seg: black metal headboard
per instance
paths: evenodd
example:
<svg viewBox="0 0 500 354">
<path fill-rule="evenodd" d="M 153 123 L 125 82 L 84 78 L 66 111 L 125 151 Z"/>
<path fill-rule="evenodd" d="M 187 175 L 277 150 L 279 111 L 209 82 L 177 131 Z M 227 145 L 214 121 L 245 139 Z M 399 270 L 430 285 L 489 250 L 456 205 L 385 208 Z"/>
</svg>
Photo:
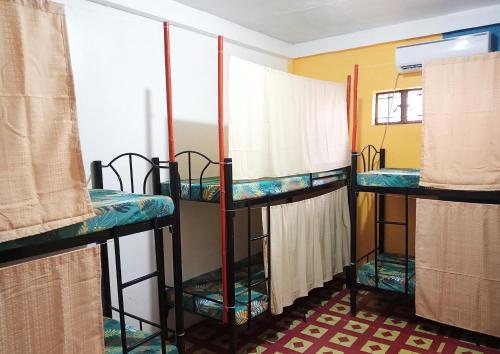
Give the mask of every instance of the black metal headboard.
<svg viewBox="0 0 500 354">
<path fill-rule="evenodd" d="M 371 171 L 376 169 L 377 163 L 379 168 L 385 168 L 385 148 L 378 149 L 373 145 L 369 144 L 364 147 L 358 155 L 361 159 L 363 164 L 363 172 Z"/>
<path fill-rule="evenodd" d="M 102 164 L 102 161 L 93 161 L 91 164 L 92 187 L 96 189 L 100 189 L 104 188 L 102 170 L 105 168 L 110 168 L 114 173 L 119 183 L 121 191 L 124 191 L 124 183 L 122 175 L 120 174 L 115 166 L 116 162 L 122 159 L 127 159 L 128 163 L 130 190 L 133 194 L 135 191 L 134 168 L 134 159 L 145 161 L 149 167 L 142 181 L 142 193 L 147 194 L 147 185 L 149 177 L 152 177 L 153 194 L 161 194 L 160 169 L 171 169 L 172 165 L 177 164 L 176 162 L 166 162 L 166 165 L 160 165 L 160 162 L 158 158 L 149 159 L 141 154 L 133 153 L 124 153 L 115 157 L 108 164 Z M 176 172 L 173 179 L 171 178 L 171 182 L 177 182 L 178 178 Z"/>
</svg>

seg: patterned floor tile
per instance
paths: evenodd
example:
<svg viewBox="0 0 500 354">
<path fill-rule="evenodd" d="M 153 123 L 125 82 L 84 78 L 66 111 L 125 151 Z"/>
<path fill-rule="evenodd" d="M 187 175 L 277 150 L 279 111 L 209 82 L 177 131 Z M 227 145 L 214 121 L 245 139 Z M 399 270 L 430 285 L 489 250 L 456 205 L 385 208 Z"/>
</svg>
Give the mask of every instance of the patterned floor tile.
<svg viewBox="0 0 500 354">
<path fill-rule="evenodd" d="M 309 325 L 304 329 L 300 332 L 303 334 L 314 337 L 315 338 L 321 338 L 328 330 L 322 327 L 314 325 L 310 324 L 312 325 Z"/>
<path fill-rule="evenodd" d="M 358 318 L 370 321 L 375 321 L 378 317 L 379 316 L 374 313 L 369 311 L 366 311 L 360 310 L 356 315 Z"/>
<path fill-rule="evenodd" d="M 319 322 L 333 326 L 338 323 L 341 319 L 340 317 L 332 315 L 327 313 L 328 314 L 323 313 L 315 320 L 318 322 Z"/>
<path fill-rule="evenodd" d="M 351 308 L 347 305 L 345 305 L 340 303 L 336 303 L 330 308 L 330 312 L 331 311 L 345 315 L 349 313 L 350 309 Z"/>
<path fill-rule="evenodd" d="M 306 340 L 300 338 L 294 337 L 289 342 L 284 345 L 284 347 L 300 353 L 305 353 L 308 348 L 312 345 L 312 342 L 310 342 Z"/>
<path fill-rule="evenodd" d="M 330 340 L 330 342 L 339 345 L 346 347 L 351 347 L 358 338 L 355 336 L 349 335 L 341 332 L 337 332 Z"/>
<path fill-rule="evenodd" d="M 366 332 L 366 331 L 369 327 L 369 325 L 367 324 L 352 320 L 351 320 L 342 328 L 361 334 Z"/>
<path fill-rule="evenodd" d="M 406 342 L 407 345 L 413 346 L 422 349 L 428 350 L 434 341 L 431 339 L 425 338 L 418 336 L 414 335 L 410 335 L 410 336 Z"/>
<path fill-rule="evenodd" d="M 420 354 L 420 353 L 405 349 L 401 349 L 398 353 L 401 354 Z"/>
<path fill-rule="evenodd" d="M 344 354 L 344 352 L 342 351 L 337 350 L 329 348 L 325 346 L 316 351 L 316 354 Z"/>
<path fill-rule="evenodd" d="M 374 341 L 368 340 L 365 344 L 361 349 L 361 351 L 368 353 L 383 354 L 387 352 L 390 348 L 390 346 L 385 344 L 376 342 Z"/>
<path fill-rule="evenodd" d="M 399 331 L 395 330 L 391 330 L 384 328 L 378 328 L 376 332 L 373 335 L 374 337 L 379 338 L 390 341 L 394 341 L 399 337 L 400 333 Z"/>
<path fill-rule="evenodd" d="M 458 346 L 455 351 L 455 354 L 483 354 L 483 351 L 474 350 L 472 349 L 466 348 L 459 346 Z"/>
<path fill-rule="evenodd" d="M 403 328 L 404 328 L 407 326 L 408 322 L 398 318 L 393 317 L 389 317 L 385 319 L 384 324 L 398 327 Z"/>
</svg>

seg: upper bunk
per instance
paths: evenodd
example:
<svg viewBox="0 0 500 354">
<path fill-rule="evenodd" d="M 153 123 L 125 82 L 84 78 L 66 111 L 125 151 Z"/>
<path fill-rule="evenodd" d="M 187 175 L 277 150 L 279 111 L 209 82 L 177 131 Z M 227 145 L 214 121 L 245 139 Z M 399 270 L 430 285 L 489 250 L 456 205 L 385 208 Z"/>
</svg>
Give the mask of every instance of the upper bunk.
<svg viewBox="0 0 500 354">
<path fill-rule="evenodd" d="M 257 204 L 271 200 L 279 200 L 289 198 L 298 195 L 329 189 L 335 189 L 346 184 L 348 173 L 348 168 L 341 168 L 317 173 L 302 174 L 282 177 L 239 180 L 230 180 L 225 182 L 232 185 L 232 200 L 238 204 L 247 204 L 245 203 Z M 185 151 L 177 154 L 176 157 L 187 155 L 188 173 L 189 177 L 180 181 L 180 198 L 184 200 L 201 202 L 216 203 L 220 203 L 220 197 L 221 185 L 219 177 L 205 177 L 206 172 L 210 166 L 218 166 L 219 163 L 196 151 Z M 199 176 L 193 177 L 193 164 L 194 156 L 200 157 L 203 161 L 203 167 Z M 170 181 L 166 181 L 161 183 L 161 193 L 164 195 L 170 195 Z M 230 169 L 232 165 L 228 164 L 226 168 Z"/>
<path fill-rule="evenodd" d="M 403 194 L 415 196 L 426 196 L 449 200 L 468 202 L 500 203 L 500 191 L 485 191 L 455 190 L 438 188 L 424 187 L 420 185 L 420 172 L 418 169 L 406 168 L 387 168 L 385 163 L 386 153 L 385 148 L 378 149 L 372 145 L 367 145 L 358 153 L 354 152 L 352 155 L 352 172 L 350 182 L 354 192 L 370 192 L 386 194 Z"/>
<path fill-rule="evenodd" d="M 155 163 L 141 155 L 133 153 L 126 153 L 116 157 L 109 164 L 104 165 L 99 161 L 94 161 L 92 165 L 93 189 L 88 189 L 95 216 L 82 222 L 46 232 L 0 243 L 0 262 L 12 261 L 98 242 L 103 242 L 109 239 L 154 229 L 156 227 L 165 227 L 174 224 L 175 198 L 168 196 L 146 194 L 148 178 L 152 177 L 153 183 L 159 183 L 159 168 L 168 168 L 167 166 L 155 167 Z M 134 156 L 144 161 L 151 166 L 144 179 L 142 194 L 124 192 L 124 176 L 120 175 L 115 165 L 121 158 L 126 158 L 130 164 Z M 102 189 L 102 168 L 109 168 L 116 176 L 121 190 Z M 130 165 L 130 175 L 133 176 L 133 166 Z M 134 184 L 132 176 L 131 187 Z"/>
</svg>

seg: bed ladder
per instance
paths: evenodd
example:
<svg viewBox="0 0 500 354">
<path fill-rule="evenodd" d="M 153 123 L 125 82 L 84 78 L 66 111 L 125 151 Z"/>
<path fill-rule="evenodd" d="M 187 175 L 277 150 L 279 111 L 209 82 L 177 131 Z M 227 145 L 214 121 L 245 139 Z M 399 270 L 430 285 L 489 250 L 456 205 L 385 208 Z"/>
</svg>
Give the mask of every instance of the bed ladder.
<svg viewBox="0 0 500 354">
<path fill-rule="evenodd" d="M 252 235 L 251 220 L 252 220 L 251 215 L 252 210 L 256 209 L 260 209 L 260 207 L 252 208 L 251 203 L 247 203 L 246 207 L 247 211 L 247 278 L 247 290 L 248 294 L 247 303 L 247 328 L 250 329 L 252 317 L 252 288 L 256 287 L 263 283 L 267 282 L 268 307 L 267 311 L 271 315 L 271 307 L 270 303 L 271 297 L 271 244 L 271 237 L 270 222 L 271 218 L 270 213 L 270 206 L 271 204 L 269 196 L 266 201 L 267 217 L 266 223 L 267 225 L 267 233 L 260 235 Z M 264 241 L 266 238 L 268 243 L 267 250 L 267 259 L 268 275 L 263 279 L 253 283 L 251 268 L 252 266 L 251 256 L 252 258 L 252 243 L 260 240 Z"/>
<path fill-rule="evenodd" d="M 374 251 L 375 263 L 375 285 L 377 289 L 379 287 L 378 268 L 379 263 L 378 254 L 385 251 L 385 225 L 395 225 L 404 227 L 405 243 L 405 294 L 408 295 L 409 267 L 409 252 L 408 248 L 409 234 L 409 208 L 408 203 L 409 199 L 408 194 L 408 190 L 406 190 L 404 196 L 404 221 L 391 221 L 385 220 L 385 207 L 386 197 L 385 193 L 375 193 L 374 230 L 374 241 L 375 247 Z M 391 263 L 391 261 L 384 260 L 387 263 Z"/>
</svg>

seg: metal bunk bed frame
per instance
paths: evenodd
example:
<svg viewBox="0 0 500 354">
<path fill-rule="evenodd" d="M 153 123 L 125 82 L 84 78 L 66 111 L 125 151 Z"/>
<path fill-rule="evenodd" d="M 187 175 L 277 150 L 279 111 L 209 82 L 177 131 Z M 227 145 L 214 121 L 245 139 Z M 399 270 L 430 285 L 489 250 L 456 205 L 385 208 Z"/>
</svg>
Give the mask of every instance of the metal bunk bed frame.
<svg viewBox="0 0 500 354">
<path fill-rule="evenodd" d="M 103 189 L 103 177 L 102 172 L 104 168 L 110 168 L 116 176 L 120 186 L 120 191 L 124 190 L 123 179 L 113 164 L 122 158 L 128 158 L 131 192 L 134 192 L 133 158 L 139 158 L 149 163 L 151 166 L 142 183 L 142 193 L 146 194 L 148 178 L 152 176 L 153 194 L 160 194 L 160 169 L 168 169 L 172 183 L 172 190 L 171 197 L 174 203 L 174 214 L 126 225 L 116 226 L 112 228 L 76 237 L 47 241 L 42 243 L 23 246 L 10 250 L 0 251 L 0 262 L 8 262 L 24 260 L 30 257 L 47 255 L 52 252 L 62 251 L 77 247 L 93 244 L 99 245 L 101 249 L 103 316 L 112 317 L 112 311 L 117 312 L 120 318 L 121 336 L 121 344 L 123 353 L 128 353 L 156 337 L 160 337 L 162 348 L 162 353 L 165 353 L 165 345 L 169 332 L 175 334 L 177 347 L 181 354 L 184 349 L 184 327 L 182 297 L 182 277 L 181 246 L 178 176 L 178 169 L 177 162 L 170 162 L 168 166 L 160 166 L 158 161 L 152 161 L 141 155 L 134 153 L 126 153 L 117 156 L 104 166 L 101 161 L 93 161 L 91 165 L 92 179 L 92 185 L 94 189 Z M 156 269 L 148 274 L 125 282 L 122 280 L 120 242 L 120 238 L 153 229 L 154 234 Z M 160 315 L 160 323 L 155 323 L 136 315 L 126 312 L 124 308 L 123 293 L 124 289 L 155 277 L 158 283 L 158 296 Z M 180 294 L 174 306 L 176 316 L 175 331 L 168 329 L 167 324 L 168 309 L 163 290 L 165 285 L 163 234 L 163 228 L 168 228 L 172 235 L 174 284 L 176 294 Z M 141 330 L 144 322 L 160 330 L 131 345 L 127 344 L 125 333 L 125 316 L 139 321 Z M 112 306 L 111 299 L 109 266 L 107 241 L 113 240 L 114 244 L 116 275 L 118 294 L 118 307 Z"/>
<path fill-rule="evenodd" d="M 224 143 L 223 88 L 223 37 L 218 35 L 218 124 L 219 146 L 219 161 L 214 161 L 202 153 L 193 150 L 183 151 L 175 155 L 175 157 L 187 156 L 189 187 L 189 199 L 192 199 L 192 187 L 194 183 L 199 184 L 200 197 L 197 201 L 220 204 L 220 210 L 222 251 L 222 286 L 223 302 L 188 292 L 184 293 L 193 296 L 193 303 L 196 297 L 219 304 L 223 306 L 223 323 L 229 326 L 229 353 L 235 353 L 237 342 L 236 338 L 235 303 L 234 219 L 236 211 L 246 209 L 248 226 L 247 231 L 247 284 L 248 294 L 247 309 L 248 317 L 246 325 L 250 328 L 252 320 L 265 313 L 271 314 L 271 306 L 268 304 L 268 310 L 256 316 L 252 316 L 252 288 L 267 282 L 267 295 L 271 294 L 271 269 L 270 256 L 271 238 L 270 232 L 271 226 L 270 208 L 273 203 L 281 204 L 293 202 L 296 196 L 311 195 L 317 193 L 324 193 L 338 189 L 348 184 L 346 180 L 330 182 L 318 185 L 313 185 L 316 180 L 327 179 L 333 175 L 326 175 L 319 177 L 309 174 L 309 187 L 303 189 L 255 198 L 243 200 L 233 200 L 232 158 L 225 158 Z M 251 266 L 252 244 L 257 241 L 268 239 L 268 276 L 257 282 L 253 282 L 251 275 Z M 203 200 L 203 175 L 211 165 L 219 166 L 220 195 L 218 200 Z M 267 207 L 267 234 L 257 235 L 252 234 L 251 225 L 251 210 Z M 192 162 L 193 155 L 206 160 L 199 177 L 193 180 Z M 350 74 L 347 78 L 347 121 L 349 124 L 349 117 L 351 86 L 351 77 Z M 168 61 L 166 73 L 170 70 Z M 202 314 L 198 314 L 204 317 L 212 318 Z"/>
<path fill-rule="evenodd" d="M 360 153 L 354 152 L 352 154 L 349 197 L 350 201 L 351 229 L 351 263 L 346 269 L 346 282 L 350 290 L 350 312 L 355 317 L 357 310 L 357 288 L 382 292 L 393 292 L 390 290 L 380 289 L 378 282 L 378 255 L 385 251 L 385 224 L 404 226 L 405 252 L 404 256 L 405 276 L 405 289 L 404 294 L 408 295 L 409 270 L 408 266 L 409 262 L 408 245 L 409 234 L 408 225 L 408 201 L 410 196 L 417 197 L 434 197 L 440 200 L 459 202 L 477 203 L 500 204 L 500 191 L 474 191 L 448 190 L 423 187 L 413 188 L 401 187 L 362 186 L 357 184 L 357 177 L 358 159 L 361 158 L 363 172 L 375 170 L 377 155 L 378 157 L 379 168 L 385 168 L 386 153 L 384 148 L 378 149 L 372 145 L 366 145 Z M 375 197 L 374 210 L 374 249 L 361 257 L 357 257 L 356 250 L 357 240 L 356 235 L 357 227 L 356 223 L 357 217 L 357 197 L 360 192 L 374 193 Z M 385 220 L 386 200 L 386 195 L 404 195 L 404 221 Z M 357 265 L 364 259 L 368 260 L 373 254 L 375 265 L 375 286 L 357 283 Z M 387 259 L 383 262 L 391 263 Z"/>
</svg>

